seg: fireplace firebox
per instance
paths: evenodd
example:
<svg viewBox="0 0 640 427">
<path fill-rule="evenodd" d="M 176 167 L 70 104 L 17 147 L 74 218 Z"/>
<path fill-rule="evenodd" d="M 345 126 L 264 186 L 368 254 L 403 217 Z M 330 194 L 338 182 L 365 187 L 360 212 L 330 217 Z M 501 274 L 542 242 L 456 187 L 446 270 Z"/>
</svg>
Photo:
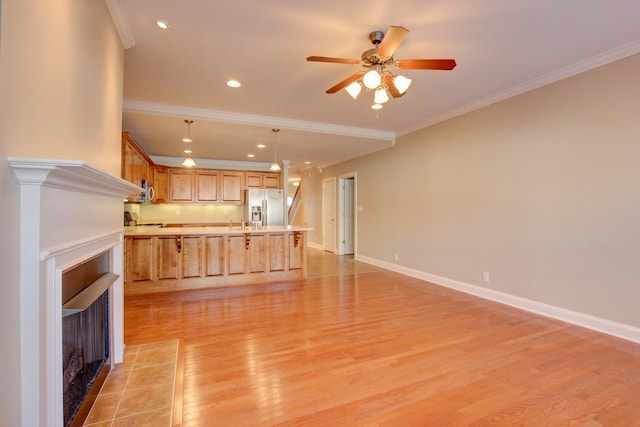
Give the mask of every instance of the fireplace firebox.
<svg viewBox="0 0 640 427">
<path fill-rule="evenodd" d="M 86 417 L 110 368 L 109 357 L 110 353 L 109 342 L 109 286 L 117 276 L 110 272 L 109 252 L 105 252 L 62 273 L 62 325 L 63 377 L 63 403 L 64 425 L 69 426 L 81 425 Z"/>
</svg>

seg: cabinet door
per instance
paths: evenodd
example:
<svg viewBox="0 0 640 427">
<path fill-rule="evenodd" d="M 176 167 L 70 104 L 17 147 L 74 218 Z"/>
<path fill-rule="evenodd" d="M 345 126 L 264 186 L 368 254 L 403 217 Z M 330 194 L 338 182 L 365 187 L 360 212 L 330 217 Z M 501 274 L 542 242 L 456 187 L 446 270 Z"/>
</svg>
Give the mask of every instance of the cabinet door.
<svg viewBox="0 0 640 427">
<path fill-rule="evenodd" d="M 182 236 L 181 260 L 182 262 L 182 278 L 201 277 L 202 271 L 202 240 L 201 236 Z"/>
<path fill-rule="evenodd" d="M 252 173 L 249 172 L 245 173 L 245 182 L 246 188 L 263 188 L 263 185 L 262 180 L 263 174 L 257 173 Z"/>
<path fill-rule="evenodd" d="M 251 234 L 247 236 L 249 240 L 248 249 L 248 263 L 249 273 L 257 273 L 266 272 L 266 254 L 267 256 L 266 247 L 266 235 L 262 234 Z"/>
<path fill-rule="evenodd" d="M 230 235 L 228 238 L 227 250 L 228 272 L 229 275 L 236 274 L 245 274 L 245 255 L 246 251 L 245 240 L 245 235 Z"/>
<path fill-rule="evenodd" d="M 219 276 L 224 274 L 224 236 L 205 236 L 205 274 L 207 277 L 212 276 Z"/>
<path fill-rule="evenodd" d="M 196 173 L 196 185 L 197 191 L 196 201 L 201 202 L 218 202 L 218 183 L 219 175 L 216 173 Z"/>
<path fill-rule="evenodd" d="M 242 174 L 238 173 L 222 173 L 221 176 L 221 200 L 223 203 L 234 204 L 242 204 Z"/>
<path fill-rule="evenodd" d="M 125 240 L 125 261 L 126 265 L 125 276 L 125 282 L 132 282 L 153 279 L 153 252 L 152 237 L 127 237 Z"/>
<path fill-rule="evenodd" d="M 263 182 L 264 188 L 275 189 L 279 189 L 280 187 L 280 176 L 279 174 L 271 173 L 267 173 L 263 178 Z"/>
<path fill-rule="evenodd" d="M 178 279 L 178 256 L 181 251 L 181 243 L 178 236 L 158 236 L 156 243 L 157 277 L 158 280 L 167 279 Z"/>
<path fill-rule="evenodd" d="M 269 271 L 281 271 L 285 270 L 285 233 L 279 234 L 272 233 L 268 235 L 269 237 Z"/>
<path fill-rule="evenodd" d="M 168 187 L 168 172 L 166 167 L 155 165 L 154 169 L 153 188 L 155 193 L 153 203 L 160 204 L 167 203 Z"/>
<path fill-rule="evenodd" d="M 304 238 L 305 234 L 301 232 L 294 232 L 289 234 L 289 268 L 290 270 L 303 268 L 304 264 L 305 244 Z"/>
<path fill-rule="evenodd" d="M 175 170 L 171 169 L 169 173 L 169 202 L 194 202 L 194 176 L 192 172 L 186 171 Z"/>
</svg>

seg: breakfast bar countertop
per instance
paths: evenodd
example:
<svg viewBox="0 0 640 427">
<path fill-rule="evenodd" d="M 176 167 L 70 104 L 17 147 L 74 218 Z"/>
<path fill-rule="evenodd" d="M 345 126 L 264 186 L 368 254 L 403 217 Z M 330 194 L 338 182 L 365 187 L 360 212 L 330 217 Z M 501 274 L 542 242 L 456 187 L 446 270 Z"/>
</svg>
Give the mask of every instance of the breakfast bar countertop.
<svg viewBox="0 0 640 427">
<path fill-rule="evenodd" d="M 192 235 L 247 234 L 256 234 L 288 232 L 305 232 L 313 229 L 309 227 L 295 226 L 265 226 L 261 227 L 247 226 L 243 227 L 238 225 L 231 226 L 193 226 L 171 227 L 166 227 L 159 225 L 140 225 L 138 226 L 128 226 L 124 227 L 124 235 L 128 237 L 135 236 L 162 235 Z"/>
</svg>

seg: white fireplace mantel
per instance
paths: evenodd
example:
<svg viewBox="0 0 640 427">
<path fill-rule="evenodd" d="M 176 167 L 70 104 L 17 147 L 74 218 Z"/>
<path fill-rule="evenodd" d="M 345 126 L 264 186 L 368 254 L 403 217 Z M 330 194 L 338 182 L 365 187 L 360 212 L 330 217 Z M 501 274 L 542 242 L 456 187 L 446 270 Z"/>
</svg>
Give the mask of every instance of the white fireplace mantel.
<svg viewBox="0 0 640 427">
<path fill-rule="evenodd" d="M 142 191 L 139 187 L 79 160 L 59 160 L 9 157 L 8 161 L 14 171 L 20 186 L 20 336 L 21 414 L 22 426 L 62 426 L 62 382 L 61 277 L 64 270 L 106 250 L 111 254 L 111 271 L 120 277 L 110 288 L 111 346 L 112 363 L 121 363 L 123 348 L 123 282 L 122 207 L 123 199 L 129 194 Z"/>
</svg>

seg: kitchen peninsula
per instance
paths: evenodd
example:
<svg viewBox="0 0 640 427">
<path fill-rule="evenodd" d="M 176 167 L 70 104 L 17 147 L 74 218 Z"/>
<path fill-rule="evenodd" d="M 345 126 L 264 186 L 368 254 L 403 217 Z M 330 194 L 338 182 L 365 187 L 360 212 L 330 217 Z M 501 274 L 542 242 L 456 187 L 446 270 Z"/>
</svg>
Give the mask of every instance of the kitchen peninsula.
<svg viewBox="0 0 640 427">
<path fill-rule="evenodd" d="M 291 226 L 255 227 L 228 226 L 222 227 L 181 227 L 138 226 L 125 228 L 125 293 L 129 294 L 247 284 L 254 283 L 304 279 L 307 273 L 306 234 L 308 228 Z"/>
</svg>

